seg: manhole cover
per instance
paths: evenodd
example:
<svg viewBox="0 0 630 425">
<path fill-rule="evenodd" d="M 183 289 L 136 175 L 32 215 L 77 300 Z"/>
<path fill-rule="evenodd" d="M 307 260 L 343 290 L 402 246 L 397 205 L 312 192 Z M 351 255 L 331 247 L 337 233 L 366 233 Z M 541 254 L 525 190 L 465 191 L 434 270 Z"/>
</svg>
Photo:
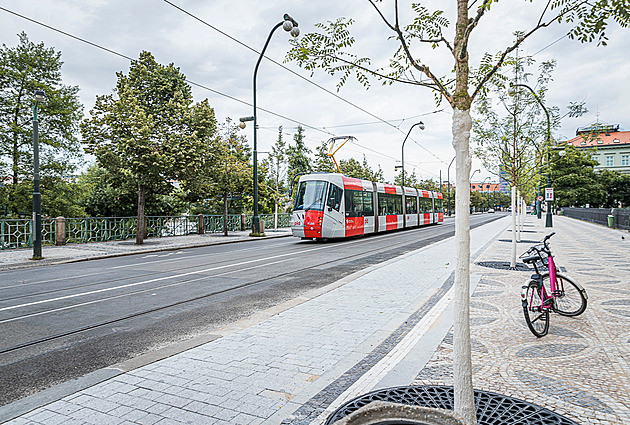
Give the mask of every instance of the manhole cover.
<svg viewBox="0 0 630 425">
<path fill-rule="evenodd" d="M 503 270 L 507 270 L 528 271 L 533 270 L 526 265 L 522 263 L 516 263 L 514 270 L 510 268 L 510 262 L 490 261 L 483 261 L 475 263 L 480 266 L 497 269 Z"/>
<path fill-rule="evenodd" d="M 515 423 L 533 425 L 580 425 L 575 422 L 550 410 L 522 400 L 499 394 L 485 391 L 475 390 L 474 393 L 478 425 L 498 425 L 510 423 Z M 396 387 L 378 390 L 358 397 L 344 404 L 329 416 L 325 424 L 330 425 L 373 401 L 383 401 L 434 408 L 453 410 L 453 386 L 430 386 L 410 386 Z"/>
</svg>

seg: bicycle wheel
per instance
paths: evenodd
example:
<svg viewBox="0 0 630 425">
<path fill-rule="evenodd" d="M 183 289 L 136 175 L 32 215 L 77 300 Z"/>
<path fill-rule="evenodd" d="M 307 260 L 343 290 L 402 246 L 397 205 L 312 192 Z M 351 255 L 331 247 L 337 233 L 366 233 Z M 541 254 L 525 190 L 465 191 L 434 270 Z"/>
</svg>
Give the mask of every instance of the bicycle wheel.
<svg viewBox="0 0 630 425">
<path fill-rule="evenodd" d="M 584 289 L 581 287 L 568 277 L 560 273 L 556 273 L 557 281 L 557 291 L 555 295 L 555 311 L 560 315 L 572 317 L 577 316 L 583 313 L 587 306 L 587 298 Z M 549 273 L 543 274 L 543 282 L 546 288 L 550 289 Z"/>
<path fill-rule="evenodd" d="M 541 289 L 539 281 L 530 281 L 527 287 L 525 300 L 523 300 L 523 310 L 526 323 L 531 332 L 538 338 L 545 336 L 548 332 L 549 326 L 549 309 L 542 309 Z"/>
</svg>

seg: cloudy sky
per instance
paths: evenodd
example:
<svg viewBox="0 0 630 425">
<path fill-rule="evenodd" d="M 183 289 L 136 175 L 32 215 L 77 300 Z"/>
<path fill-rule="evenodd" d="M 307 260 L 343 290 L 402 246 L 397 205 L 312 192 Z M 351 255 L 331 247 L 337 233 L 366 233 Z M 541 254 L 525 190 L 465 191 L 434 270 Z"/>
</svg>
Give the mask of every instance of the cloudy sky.
<svg viewBox="0 0 630 425">
<path fill-rule="evenodd" d="M 1 7 L 132 58 L 137 58 L 141 50 L 149 50 L 160 63 L 175 63 L 189 80 L 213 90 L 194 87 L 195 100 L 209 99 L 219 120 L 252 115 L 252 108 L 227 96 L 252 104 L 252 73 L 259 55 L 245 46 L 260 51 L 271 29 L 287 12 L 297 20 L 302 34 L 313 31 L 315 23 L 331 21 L 341 17 L 352 17 L 355 21 L 351 31 L 357 41 L 356 55 L 370 57 L 375 65 L 384 66 L 397 47 L 396 42 L 387 38 L 392 35 L 366 0 L 257 0 L 217 1 L 169 0 L 212 26 L 208 26 L 161 0 L 0 0 Z M 405 166 L 424 179 L 446 179 L 447 165 L 454 156 L 451 140 L 451 108 L 446 104 L 436 107 L 432 92 L 427 89 L 400 85 L 382 86 L 375 80 L 369 90 L 352 80 L 337 93 L 337 78 L 320 71 L 312 75 L 291 63 L 284 64 L 300 76 L 264 59 L 258 73 L 258 106 L 281 116 L 259 111 L 259 152 L 268 151 L 277 138 L 277 128 L 282 125 L 289 141 L 299 121 L 305 126 L 307 146 L 313 149 L 332 136 L 354 135 L 358 140 L 343 147 L 336 157 L 362 159 L 364 154 L 372 168 L 382 166 L 386 179 L 393 180 L 394 166 L 400 164 L 402 142 L 409 127 L 419 120 L 425 122 L 425 130 L 414 129 L 405 147 Z M 576 128 L 597 120 L 630 128 L 629 100 L 630 30 L 610 26 L 608 47 L 583 44 L 565 37 L 568 26 L 555 25 L 541 31 L 526 41 L 519 54 L 532 55 L 537 62 L 556 59 L 557 66 L 547 99 L 548 105 L 559 106 L 563 112 L 570 101 L 586 101 L 589 114 L 576 119 L 565 118 L 555 138 L 572 138 Z M 64 84 L 79 86 L 86 114 L 93 105 L 96 95 L 110 93 L 115 85 L 117 71 L 128 72 L 128 60 L 14 15 L 0 9 L 0 40 L 8 46 L 16 46 L 18 32 L 25 31 L 30 39 L 62 52 Z M 515 30 L 527 30 L 533 26 L 545 2 L 511 1 L 496 2 L 474 31 L 471 41 L 471 65 L 476 66 L 483 52 L 496 53 L 510 44 Z M 437 75 L 450 75 L 453 60 L 442 51 L 427 47 L 417 54 Z M 281 63 L 289 46 L 289 35 L 280 29 L 275 32 L 265 55 Z M 430 9 L 449 7 L 446 14 L 454 23 L 452 2 L 436 1 L 422 3 Z M 410 23 L 413 17 L 409 2 L 400 1 L 402 24 Z M 380 3 L 385 14 L 391 16 L 391 0 Z M 478 180 L 491 175 L 483 169 L 473 180 Z M 251 142 L 253 134 L 251 125 L 243 131 Z M 479 161 L 474 161 L 473 170 L 481 167 Z M 446 37 L 452 40 L 452 27 Z"/>
</svg>

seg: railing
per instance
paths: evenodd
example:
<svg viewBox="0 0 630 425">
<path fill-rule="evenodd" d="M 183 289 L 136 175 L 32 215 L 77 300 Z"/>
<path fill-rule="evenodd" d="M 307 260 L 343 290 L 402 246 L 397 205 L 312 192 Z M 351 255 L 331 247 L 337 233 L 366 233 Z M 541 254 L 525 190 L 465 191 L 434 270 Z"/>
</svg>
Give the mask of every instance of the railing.
<svg viewBox="0 0 630 425">
<path fill-rule="evenodd" d="M 55 238 L 65 236 L 65 243 L 83 243 L 133 239 L 136 235 L 137 223 L 137 217 L 105 217 L 103 218 L 68 218 L 64 220 L 65 226 L 61 236 L 57 236 L 56 220 L 51 218 L 42 218 L 42 236 L 44 245 L 53 245 L 57 242 Z M 181 236 L 199 233 L 199 216 L 147 216 L 147 237 L 158 237 Z M 32 247 L 32 241 L 33 227 L 31 219 L 0 219 L 0 250 Z M 224 229 L 224 220 L 223 215 L 203 215 L 203 233 L 221 233 Z M 244 222 L 244 229 L 252 229 L 252 215 L 243 216 L 232 214 L 228 216 L 227 226 L 229 232 L 240 231 Z M 265 224 L 266 229 L 274 229 L 274 214 L 263 214 L 259 217 Z M 284 213 L 278 215 L 278 228 L 290 227 L 290 214 Z"/>
<path fill-rule="evenodd" d="M 619 229 L 630 230 L 630 209 L 616 208 L 572 208 L 566 207 L 562 209 L 564 215 L 570 217 L 586 221 L 603 225 L 608 225 L 608 215 L 614 215 L 613 227 Z"/>
<path fill-rule="evenodd" d="M 107 217 L 103 218 L 70 218 L 66 219 L 66 243 L 77 243 L 98 242 L 118 240 L 123 240 L 135 238 L 137 225 L 137 218 L 133 217 Z"/>
<path fill-rule="evenodd" d="M 7 219 L 5 220 L 0 220 L 0 250 L 32 247 L 33 222 L 32 219 Z M 55 242 L 55 219 L 42 219 L 42 242 L 46 245 L 53 245 Z"/>
</svg>

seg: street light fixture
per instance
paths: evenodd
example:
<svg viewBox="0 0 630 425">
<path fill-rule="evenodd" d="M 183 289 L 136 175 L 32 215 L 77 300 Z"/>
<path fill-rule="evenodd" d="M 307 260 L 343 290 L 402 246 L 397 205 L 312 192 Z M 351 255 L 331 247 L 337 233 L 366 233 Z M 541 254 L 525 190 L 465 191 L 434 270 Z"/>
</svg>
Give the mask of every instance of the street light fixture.
<svg viewBox="0 0 630 425">
<path fill-rule="evenodd" d="M 523 87 L 528 89 L 536 100 L 541 106 L 545 113 L 547 121 L 547 130 L 546 134 L 547 148 L 547 166 L 550 167 L 550 149 L 551 141 L 550 118 L 549 113 L 547 109 L 543 103 L 532 88 L 525 84 L 518 84 L 510 83 L 510 87 Z M 546 222 L 545 227 L 553 227 L 551 208 L 550 203 L 552 201 L 546 201 L 547 207 L 546 218 Z M 547 188 L 551 189 L 551 180 L 550 169 L 548 169 L 547 176 Z"/>
<path fill-rule="evenodd" d="M 405 183 L 405 179 L 404 160 L 404 146 L 406 141 L 409 136 L 412 129 L 416 126 L 418 126 L 423 131 L 425 127 L 423 122 L 421 120 L 413 125 L 412 125 L 407 134 L 403 142 L 402 147 L 402 186 L 404 187 Z"/>
<path fill-rule="evenodd" d="M 34 224 L 33 247 L 33 260 L 37 260 L 42 259 L 42 233 L 41 210 L 40 175 L 39 170 L 39 148 L 38 119 L 37 115 L 38 109 L 38 104 L 46 100 L 45 92 L 41 90 L 35 90 L 34 95 L 35 103 L 33 107 L 33 220 Z"/>
<path fill-rule="evenodd" d="M 246 117 L 241 119 L 240 127 L 244 129 L 245 121 L 251 120 L 248 118 L 253 118 L 254 125 L 253 162 L 253 186 L 254 193 L 253 218 L 252 222 L 254 235 L 260 234 L 260 219 L 258 213 L 258 179 L 257 156 L 257 113 L 256 90 L 256 79 L 259 66 L 272 36 L 276 29 L 282 26 L 284 30 L 288 32 L 296 38 L 299 34 L 298 23 L 291 17 L 285 13 L 282 21 L 275 25 L 272 29 L 260 54 L 254 70 L 253 81 L 253 117 Z"/>
</svg>

